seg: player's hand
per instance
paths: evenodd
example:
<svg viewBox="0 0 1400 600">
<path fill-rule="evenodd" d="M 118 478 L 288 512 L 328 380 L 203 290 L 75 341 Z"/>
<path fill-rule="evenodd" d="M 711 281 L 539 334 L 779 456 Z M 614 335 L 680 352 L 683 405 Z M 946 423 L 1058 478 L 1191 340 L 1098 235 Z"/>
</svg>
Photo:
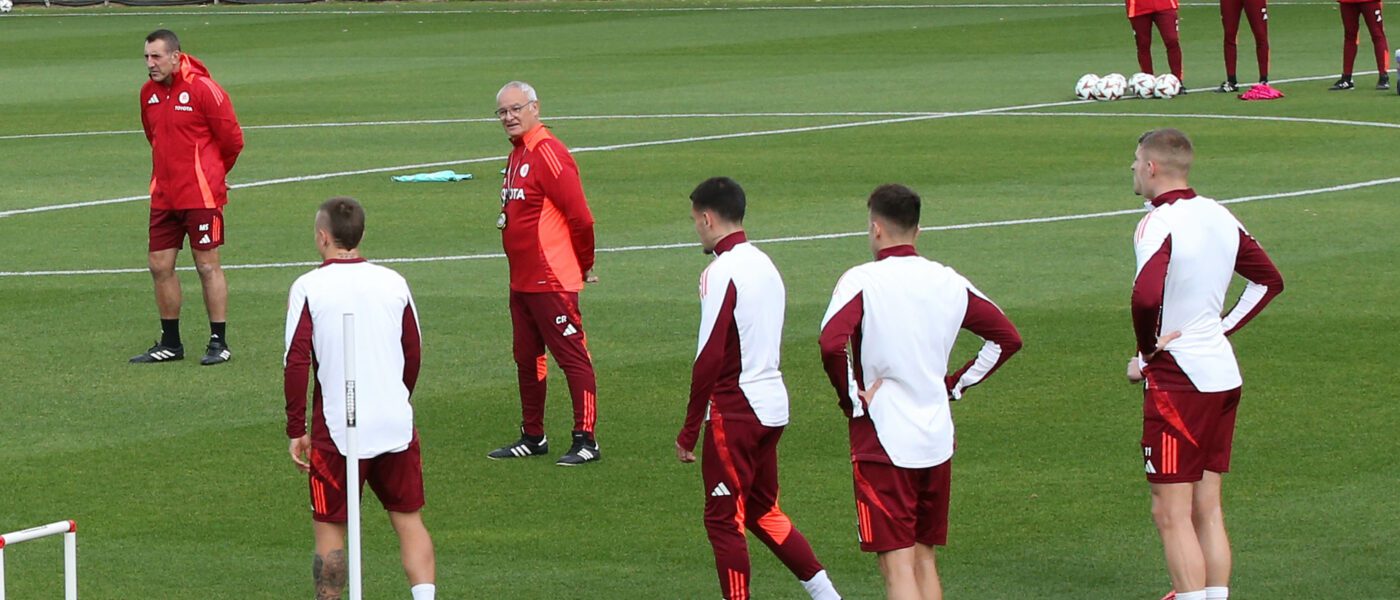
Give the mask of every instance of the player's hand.
<svg viewBox="0 0 1400 600">
<path fill-rule="evenodd" d="M 694 452 L 686 449 L 677 441 L 675 445 L 677 457 L 681 463 L 693 463 L 696 459 Z"/>
<path fill-rule="evenodd" d="M 1128 361 L 1126 376 L 1129 382 L 1134 383 L 1141 383 L 1145 378 L 1141 369 L 1141 363 L 1138 357 L 1134 356 Z"/>
<path fill-rule="evenodd" d="M 866 409 L 870 406 L 877 391 L 883 383 L 883 379 L 877 379 L 869 388 L 859 391 L 858 393 Z"/>
<path fill-rule="evenodd" d="M 584 277 L 585 283 L 590 284 L 594 284 L 598 283 L 599 279 L 595 274 L 593 269 L 591 269 L 586 272 Z"/>
<path fill-rule="evenodd" d="M 1149 362 L 1171 342 L 1178 338 L 1182 335 L 1180 331 L 1175 331 L 1163 335 L 1158 338 L 1153 352 L 1142 357 L 1142 361 L 1145 363 Z"/>
<path fill-rule="evenodd" d="M 299 470 L 305 473 L 309 473 L 310 465 L 308 461 L 311 447 L 311 442 L 309 434 L 301 437 L 290 440 L 289 449 L 289 454 Z"/>
</svg>

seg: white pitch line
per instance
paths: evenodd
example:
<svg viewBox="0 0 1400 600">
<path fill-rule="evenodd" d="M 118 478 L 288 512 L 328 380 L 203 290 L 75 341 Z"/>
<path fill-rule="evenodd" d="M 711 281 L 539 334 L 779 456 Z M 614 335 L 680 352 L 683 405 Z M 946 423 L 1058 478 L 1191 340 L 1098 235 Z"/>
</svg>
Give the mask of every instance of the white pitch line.
<svg viewBox="0 0 1400 600">
<path fill-rule="evenodd" d="M 1077 8 L 1123 8 L 1122 2 L 1068 2 L 1064 3 L 974 3 L 946 4 L 898 4 L 775 6 L 604 8 L 496 9 L 492 8 L 428 10 L 411 9 L 403 10 L 258 10 L 238 11 L 224 10 L 192 11 L 86 12 L 65 14 L 35 13 L 28 10 L 13 14 L 10 18 L 157 16 L 302 16 L 337 15 L 358 16 L 381 15 L 473 15 L 496 14 L 583 14 L 606 13 L 678 13 L 876 10 L 976 9 Z M 1331 2 L 1285 2 L 1271 2 L 1275 6 L 1331 6 Z M 1181 7 L 1216 7 L 1216 2 L 1180 2 Z"/>
<path fill-rule="evenodd" d="M 688 119 L 725 118 L 762 118 L 880 116 L 921 116 L 943 114 L 939 112 L 923 111 L 888 111 L 878 112 L 835 111 L 827 112 L 693 113 L 610 115 L 550 116 L 549 121 L 598 120 Z M 243 126 L 244 130 L 271 130 L 290 129 L 422 125 L 482 123 L 498 123 L 499 119 L 492 117 L 480 118 L 457 118 L 339 122 L 259 125 Z M 0 140 L 15 140 L 140 134 L 143 130 L 109 130 L 99 131 L 39 133 L 0 135 Z"/>
<path fill-rule="evenodd" d="M 571 150 L 574 154 L 677 144 L 835 130 L 993 113 L 1004 111 L 1029 110 L 1076 104 L 1087 101 L 1074 100 L 1003 107 L 960 112 L 928 113 L 914 116 L 858 121 L 843 123 L 699 136 L 576 148 Z M 241 189 L 288 183 L 296 183 L 340 177 L 451 166 L 505 160 L 505 156 L 488 157 L 393 166 L 279 178 L 230 185 L 229 189 Z M 0 211 L 0 218 L 70 209 L 137 201 L 149 199 L 149 195 L 141 195 L 90 201 Z"/>
<path fill-rule="evenodd" d="M 1089 213 L 922 227 L 920 231 L 950 231 L 1084 220 L 1145 213 L 1144 207 L 1129 209 Z M 1304 190 L 1247 196 L 1219 201 L 1224 205 L 1317 195 L 1400 183 L 1400 177 L 1387 178 Z M 147 273 L 149 269 L 141 268 L 23 271 L 0 271 L 0 277 L 74 276 Z M 375 263 L 394 264 L 499 259 L 506 258 L 503 253 L 476 254 L 429 257 L 407 257 L 375 259 Z M 769 244 L 837 239 L 865 236 L 867 231 L 792 236 L 754 240 L 755 244 Z M 615 253 L 690 248 L 698 247 L 695 242 L 647 245 L 637 245 L 596 249 L 597 253 Z M 302 267 L 313 267 L 321 263 L 314 261 L 224 265 L 227 270 L 245 270 Z M 193 271 L 195 267 L 179 267 L 178 271 Z"/>
<path fill-rule="evenodd" d="M 1251 115 L 1229 115 L 1198 113 L 1105 113 L 1083 112 L 1016 112 L 984 116 L 1011 117 L 1017 116 L 1040 117 L 1092 117 L 1129 118 L 1175 118 L 1253 121 L 1270 121 L 1315 124 L 1325 124 L 1349 126 L 1400 129 L 1400 123 L 1360 121 L 1337 119 Z"/>
</svg>

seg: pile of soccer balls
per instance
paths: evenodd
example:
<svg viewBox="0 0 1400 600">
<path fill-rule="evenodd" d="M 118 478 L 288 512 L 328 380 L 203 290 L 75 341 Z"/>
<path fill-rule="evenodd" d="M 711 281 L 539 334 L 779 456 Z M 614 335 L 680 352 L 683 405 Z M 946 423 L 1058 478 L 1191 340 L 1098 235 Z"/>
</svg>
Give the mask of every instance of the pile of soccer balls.
<svg viewBox="0 0 1400 600">
<path fill-rule="evenodd" d="M 0 0 L 0 13 L 8 13 L 12 11 L 13 5 L 12 0 Z"/>
<path fill-rule="evenodd" d="M 1101 77 L 1095 74 L 1086 74 L 1079 79 L 1075 86 L 1075 93 L 1078 99 L 1108 101 L 1115 100 L 1128 96 L 1132 96 L 1145 99 L 1158 98 L 1169 99 L 1181 93 L 1181 82 L 1173 74 L 1165 74 L 1158 76 L 1142 73 L 1136 73 L 1129 79 L 1118 73 L 1112 73 Z"/>
</svg>

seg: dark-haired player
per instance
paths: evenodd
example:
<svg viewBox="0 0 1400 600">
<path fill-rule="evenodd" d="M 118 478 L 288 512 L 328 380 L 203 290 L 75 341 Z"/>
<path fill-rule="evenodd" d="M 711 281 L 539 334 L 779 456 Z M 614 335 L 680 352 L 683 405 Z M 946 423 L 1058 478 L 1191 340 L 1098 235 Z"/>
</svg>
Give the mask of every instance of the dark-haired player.
<svg viewBox="0 0 1400 600">
<path fill-rule="evenodd" d="M 1018 332 L 1002 311 L 955 270 L 919 256 L 913 244 L 919 232 L 920 198 L 912 189 L 891 183 L 876 188 L 867 201 L 870 248 L 876 260 L 850 269 L 838 281 L 822 323 L 820 343 L 824 367 L 837 393 L 839 405 L 848 418 L 860 549 L 878 554 L 888 599 L 939 600 L 942 596 L 933 547 L 945 544 L 954 437 L 949 404 L 996 371 L 1022 344 Z M 976 357 L 949 375 L 949 356 L 961 329 L 966 329 L 986 340 Z"/>
<path fill-rule="evenodd" d="M 745 530 L 750 531 L 782 561 L 815 600 L 835 600 L 840 598 L 804 536 L 779 507 L 777 446 L 788 420 L 788 396 L 779 367 L 781 338 L 785 309 L 785 288 L 779 273 L 767 255 L 747 241 L 742 224 L 747 204 L 743 189 L 731 179 L 719 176 L 700 183 L 690 195 L 692 220 L 705 253 L 716 256 L 700 277 L 701 319 L 697 355 L 693 365 L 691 391 L 685 421 L 675 443 L 677 458 L 684 463 L 695 462 L 694 450 L 704 421 L 703 475 L 705 499 L 704 521 L 713 550 L 723 598 L 734 600 L 749 599 L 750 563 Z"/>
</svg>

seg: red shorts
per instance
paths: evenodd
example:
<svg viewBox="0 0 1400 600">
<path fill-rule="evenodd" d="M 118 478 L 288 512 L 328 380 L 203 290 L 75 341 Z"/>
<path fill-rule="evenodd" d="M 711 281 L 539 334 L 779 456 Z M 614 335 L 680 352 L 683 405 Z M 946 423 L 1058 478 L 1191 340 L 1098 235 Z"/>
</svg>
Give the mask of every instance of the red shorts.
<svg viewBox="0 0 1400 600">
<path fill-rule="evenodd" d="M 150 212 L 149 227 L 149 251 L 153 252 L 171 249 L 182 249 L 184 239 L 188 234 L 192 249 L 202 251 L 212 250 L 224 244 L 222 208 L 207 209 L 167 210 L 151 208 Z"/>
<path fill-rule="evenodd" d="M 889 464 L 870 462 L 853 462 L 858 532 L 861 550 L 868 552 L 884 552 L 911 547 L 916 543 L 933 546 L 946 544 L 951 470 L 951 459 L 937 466 L 919 469 L 908 469 Z"/>
<path fill-rule="evenodd" d="M 1200 481 L 1205 470 L 1219 473 L 1228 472 L 1238 403 L 1241 395 L 1240 388 L 1223 392 L 1206 393 L 1183 391 L 1166 391 L 1148 388 L 1144 392 L 1142 445 L 1147 480 L 1152 483 L 1179 483 Z"/>
<path fill-rule="evenodd" d="M 387 511 L 411 514 L 425 505 L 423 486 L 421 452 L 416 434 L 408 448 L 400 452 L 382 454 L 371 459 L 359 460 L 360 486 L 367 482 Z M 311 454 L 310 491 L 314 521 L 330 523 L 343 523 L 347 521 L 345 488 L 346 470 L 345 457 L 338 452 L 313 447 Z"/>
</svg>

